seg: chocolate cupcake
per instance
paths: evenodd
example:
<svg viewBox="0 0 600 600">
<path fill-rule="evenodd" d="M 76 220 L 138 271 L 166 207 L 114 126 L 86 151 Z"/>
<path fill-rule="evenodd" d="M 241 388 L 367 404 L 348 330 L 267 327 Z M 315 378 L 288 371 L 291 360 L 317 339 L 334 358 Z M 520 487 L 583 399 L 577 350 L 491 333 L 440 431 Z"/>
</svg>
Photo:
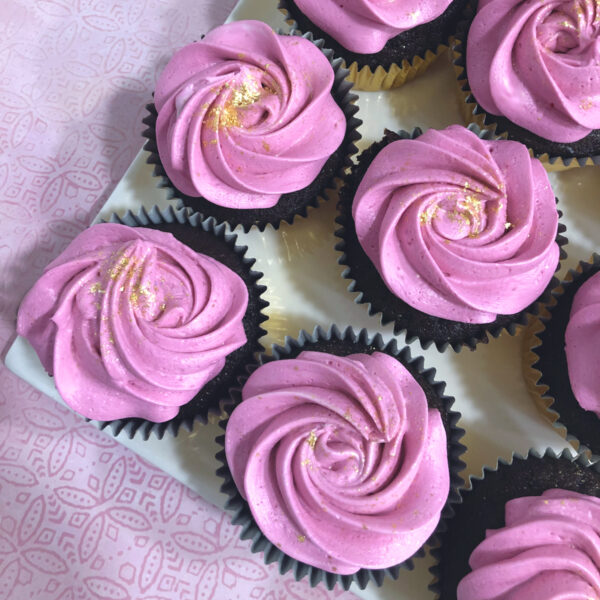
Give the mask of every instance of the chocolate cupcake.
<svg viewBox="0 0 600 600">
<path fill-rule="evenodd" d="M 258 340 L 265 332 L 260 325 L 266 318 L 261 311 L 268 304 L 260 297 L 266 287 L 256 284 L 262 274 L 250 270 L 254 260 L 244 257 L 246 248 L 235 246 L 236 235 L 226 234 L 224 225 L 216 226 L 212 220 L 201 221 L 199 215 L 171 209 L 162 212 L 155 208 L 148 213 L 144 209 L 137 215 L 113 216 L 110 223 L 97 224 L 84 231 L 49 266 L 24 299 L 19 309 L 17 331 L 30 341 L 67 405 L 87 418 L 99 421 L 101 429 L 110 425 L 115 435 L 124 429 L 131 438 L 137 433 L 147 440 L 152 431 L 161 439 L 166 431 L 176 435 L 181 424 L 191 431 L 195 420 L 206 423 L 209 413 L 221 415 L 229 387 L 262 347 Z"/>
<path fill-rule="evenodd" d="M 600 463 L 592 464 L 581 454 L 574 458 L 565 450 L 559 456 L 548 449 L 542 457 L 533 450 L 524 458 L 516 455 L 509 465 L 501 460 L 496 470 L 485 468 L 483 478 L 472 480 L 472 490 L 461 492 L 461 502 L 453 507 L 455 515 L 446 522 L 447 530 L 440 535 L 441 546 L 431 551 L 439 563 L 430 569 L 435 579 L 430 587 L 442 600 L 477 600 L 487 598 L 531 598 L 596 597 L 600 592 L 598 584 L 598 513 L 600 509 Z M 595 583 L 590 573 L 596 569 Z M 589 552 L 593 546 L 596 537 L 596 550 Z"/>
<path fill-rule="evenodd" d="M 367 0 L 345 4 L 332 0 L 280 0 L 279 8 L 288 18 L 291 26 L 303 32 L 311 32 L 316 39 L 324 39 L 326 47 L 332 49 L 336 56 L 343 58 L 350 78 L 357 89 L 371 91 L 386 90 L 399 87 L 427 69 L 437 56 L 446 49 L 462 18 L 467 0 L 439 0 L 425 3 L 412 0 L 405 0 L 388 6 Z"/>
<path fill-rule="evenodd" d="M 185 47 L 174 55 L 157 82 L 153 104 L 148 105 L 149 115 L 143 120 L 148 127 L 143 134 L 148 140 L 144 147 L 151 153 L 148 162 L 155 164 L 154 174 L 162 178 L 162 186 L 170 189 L 172 197 L 201 214 L 229 224 L 233 228 L 240 224 L 246 232 L 254 226 L 262 230 L 269 224 L 278 227 L 281 221 L 292 222 L 296 215 L 306 216 L 308 206 L 318 206 L 327 189 L 335 189 L 334 178 L 342 175 L 356 149 L 354 143 L 358 138 L 355 99 L 340 60 L 333 60 L 331 51 L 324 50 L 322 40 L 314 41 L 310 35 L 301 37 L 295 32 L 285 35 L 275 34 L 267 24 L 256 21 L 239 21 L 213 29 L 200 41 Z"/>
<path fill-rule="evenodd" d="M 600 105 L 597 100 L 600 94 L 600 55 L 598 49 L 597 6 L 593 0 L 584 0 L 579 3 L 563 0 L 551 4 L 528 0 L 480 0 L 461 27 L 454 47 L 455 65 L 467 122 L 490 128 L 497 134 L 524 143 L 551 171 L 600 163 Z"/>
<path fill-rule="evenodd" d="M 489 131 L 452 126 L 442 131 L 386 132 L 385 137 L 365 150 L 347 178 L 340 194 L 337 236 L 342 240 L 335 248 L 343 252 L 339 262 L 348 267 L 343 276 L 353 281 L 348 290 L 362 292 L 356 301 L 369 304 L 369 314 L 382 313 L 382 323 L 393 322 L 395 334 L 405 330 L 408 342 L 418 337 L 424 348 L 434 343 L 441 352 L 449 345 L 457 352 L 464 345 L 474 350 L 477 343 L 488 341 L 488 333 L 495 337 L 505 330 L 512 334 L 527 321 L 527 315 L 538 313 L 539 303 L 548 299 L 550 291 L 558 282 L 553 276 L 565 254 L 561 247 L 567 241 L 559 234 L 566 229 L 559 222 L 555 199 L 546 173 L 538 161 L 530 157 L 525 147 L 519 143 L 495 140 Z"/>
<path fill-rule="evenodd" d="M 564 430 L 568 439 L 577 448 L 595 460 L 600 458 L 600 410 L 599 381 L 600 365 L 597 348 L 600 337 L 600 256 L 595 254 L 589 262 L 580 262 L 576 271 L 571 270 L 558 289 L 553 292 L 553 299 L 542 315 L 531 323 L 525 341 L 524 374 L 529 390 L 541 411 L 559 429 Z"/>
<path fill-rule="evenodd" d="M 285 348 L 274 347 L 272 356 L 262 355 L 260 363 L 249 368 L 250 376 L 239 381 L 243 388 L 232 391 L 235 407 L 228 421 L 222 423 L 226 435 L 216 439 L 225 449 L 216 456 L 223 466 L 217 472 L 225 480 L 222 489 L 229 497 L 226 507 L 235 512 L 232 523 L 243 525 L 242 538 L 253 538 L 252 550 L 263 552 L 267 563 L 278 561 L 281 572 L 292 570 L 297 581 L 307 575 L 313 587 L 322 581 L 331 589 L 336 583 L 347 589 L 352 582 L 363 589 L 370 580 L 380 585 L 386 576 L 397 578 L 401 568 L 412 568 L 412 557 L 423 555 L 423 548 L 440 519 L 444 519 L 457 495 L 464 448 L 459 441 L 464 432 L 456 426 L 460 414 L 450 410 L 453 399 L 443 395 L 444 384 L 433 381 L 434 369 L 424 370 L 422 358 L 412 359 L 408 347 L 398 351 L 395 341 L 384 345 L 380 335 L 370 338 L 365 329 L 356 334 L 350 327 L 341 333 L 334 325 L 327 334 L 318 327 L 312 336 L 302 332 L 297 340 L 288 340 Z"/>
</svg>

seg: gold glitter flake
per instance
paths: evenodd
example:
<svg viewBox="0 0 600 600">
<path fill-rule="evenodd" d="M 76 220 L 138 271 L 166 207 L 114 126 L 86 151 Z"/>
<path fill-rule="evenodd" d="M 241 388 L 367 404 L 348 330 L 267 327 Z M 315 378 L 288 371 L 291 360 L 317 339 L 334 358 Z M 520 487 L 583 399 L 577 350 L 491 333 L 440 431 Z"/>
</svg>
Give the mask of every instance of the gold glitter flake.
<svg viewBox="0 0 600 600">
<path fill-rule="evenodd" d="M 302 543 L 305 542 L 306 538 L 305 535 L 298 534 L 297 537 L 298 542 Z"/>
<path fill-rule="evenodd" d="M 419 218 L 421 225 L 426 225 L 430 224 L 437 214 L 438 210 L 438 206 L 437 205 L 427 208 L 420 213 Z"/>
<path fill-rule="evenodd" d="M 263 139 L 262 144 L 262 145 L 266 152 L 270 152 L 270 148 L 269 144 L 265 141 Z"/>
<path fill-rule="evenodd" d="M 102 287 L 101 282 L 94 282 L 96 283 L 92 284 L 89 290 L 91 294 L 95 294 L 98 293 L 102 294 L 106 292 L 106 290 L 102 289 Z"/>
<path fill-rule="evenodd" d="M 505 230 L 508 230 L 512 228 L 513 226 L 513 224 L 509 222 L 506 222 L 505 225 Z"/>
<path fill-rule="evenodd" d="M 109 275 L 112 280 L 117 279 L 130 264 L 130 258 L 122 256 L 115 262 L 113 267 L 109 271 Z"/>
<path fill-rule="evenodd" d="M 306 458 L 308 459 L 303 460 L 301 463 L 302 466 L 309 466 L 311 463 L 310 459 Z"/>
<path fill-rule="evenodd" d="M 208 113 L 207 118 L 203 123 L 216 131 L 222 128 L 237 127 L 241 127 L 242 125 L 236 109 L 229 104 L 223 107 L 213 107 Z"/>
<path fill-rule="evenodd" d="M 234 107 L 244 107 L 252 105 L 260 99 L 261 93 L 261 89 L 255 80 L 249 78 L 243 82 L 240 87 L 234 89 L 232 96 L 231 103 Z"/>
<path fill-rule="evenodd" d="M 592 99 L 588 97 L 589 98 L 582 99 L 580 103 L 580 107 L 581 109 L 586 111 L 590 109 L 594 106 Z"/>
<path fill-rule="evenodd" d="M 317 441 L 317 437 L 314 431 L 315 430 L 312 430 L 309 435 L 309 436 L 306 441 L 313 450 L 315 446 Z"/>
<path fill-rule="evenodd" d="M 473 238 L 478 236 L 481 231 L 482 222 L 481 224 L 482 201 L 473 195 L 468 195 L 457 202 L 457 210 L 450 214 L 450 217 L 460 221 L 465 225 L 474 229 L 470 232 L 469 237 Z"/>
</svg>

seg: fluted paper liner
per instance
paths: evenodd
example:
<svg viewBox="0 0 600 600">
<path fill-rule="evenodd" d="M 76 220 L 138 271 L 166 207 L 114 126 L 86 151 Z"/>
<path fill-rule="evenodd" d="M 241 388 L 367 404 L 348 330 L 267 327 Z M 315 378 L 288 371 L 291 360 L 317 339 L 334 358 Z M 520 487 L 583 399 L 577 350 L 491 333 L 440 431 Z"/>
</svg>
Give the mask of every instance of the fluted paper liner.
<svg viewBox="0 0 600 600">
<path fill-rule="evenodd" d="M 550 292 L 560 282 L 554 276 L 540 297 L 523 310 L 513 315 L 499 315 L 494 322 L 485 324 L 460 323 L 428 315 L 410 306 L 391 292 L 362 248 L 357 238 L 351 211 L 354 194 L 366 169 L 360 164 L 372 158 L 366 154 L 378 145 L 383 147 L 384 139 L 360 153 L 357 162 L 347 177 L 341 190 L 336 221 L 340 226 L 334 234 L 341 240 L 334 248 L 341 252 L 338 263 L 346 267 L 341 276 L 350 281 L 347 291 L 360 293 L 355 299 L 356 303 L 367 305 L 369 315 L 380 315 L 382 325 L 393 322 L 395 336 L 405 331 L 407 343 L 419 338 L 421 346 L 426 349 L 433 343 L 441 353 L 450 346 L 457 353 L 465 346 L 473 351 L 478 343 L 487 343 L 490 335 L 495 338 L 505 332 L 514 336 L 527 325 L 529 318 L 538 314 L 541 305 L 550 300 Z M 567 229 L 559 222 L 556 241 L 560 248 L 560 259 L 566 258 L 565 246 L 568 240 L 561 234 Z M 483 139 L 497 139 L 491 131 L 472 124 L 468 128 Z M 415 139 L 421 135 L 421 130 L 417 128 L 412 133 L 400 131 L 396 134 L 402 139 Z M 428 328 L 434 330 L 437 337 L 429 336 L 422 331 L 420 323 L 426 323 Z M 556 271 L 561 267 L 559 261 Z"/>
<path fill-rule="evenodd" d="M 374 73 L 367 64 L 360 69 L 356 61 L 347 66 L 349 73 L 348 78 L 358 90 L 371 91 L 385 91 L 400 87 L 426 71 L 435 60 L 448 49 L 448 45 L 440 44 L 435 50 L 427 50 L 423 56 L 415 56 L 410 61 L 406 59 L 402 60 L 401 65 L 393 62 L 387 70 L 379 64 Z"/>
<path fill-rule="evenodd" d="M 564 345 L 564 330 L 567 325 L 573 298 L 577 290 L 588 278 L 600 271 L 600 255 L 594 254 L 588 262 L 580 262 L 576 270 L 571 269 L 559 287 L 553 291 L 551 300 L 539 316 L 532 321 L 526 331 L 523 349 L 523 372 L 529 393 L 542 414 L 574 448 L 594 460 L 600 460 L 600 419 L 591 411 L 585 411 L 578 403 L 570 387 Z M 552 336 L 561 338 L 560 347 L 556 347 L 558 340 L 551 342 L 547 339 L 550 331 L 555 331 L 555 326 L 559 330 Z M 557 386 L 569 388 L 557 394 Z M 552 368 L 542 363 L 546 361 L 552 363 Z M 556 315 L 557 311 L 567 314 Z"/>
<path fill-rule="evenodd" d="M 423 357 L 412 358 L 408 347 L 398 349 L 395 339 L 385 344 L 380 334 L 370 337 L 365 328 L 356 332 L 349 326 L 341 332 L 335 324 L 327 332 L 318 326 L 311 335 L 302 330 L 297 340 L 286 338 L 285 346 L 273 346 L 273 356 L 262 354 L 258 363 L 248 367 L 248 374 L 269 361 L 296 357 L 303 349 L 329 352 L 341 355 L 364 352 L 369 353 L 377 351 L 384 352 L 398 359 L 418 381 L 426 393 L 429 405 L 440 410 L 446 432 L 450 475 L 450 490 L 447 502 L 441 513 L 440 523 L 451 513 L 451 506 L 459 496 L 457 489 L 464 483 L 459 474 L 465 466 L 460 457 L 466 449 L 460 442 L 465 431 L 456 425 L 460 417 L 460 413 L 450 410 L 455 400 L 443 394 L 445 383 L 434 381 L 435 369 L 425 369 Z M 380 587 L 386 576 L 397 580 L 401 569 L 413 570 L 412 558 L 425 555 L 423 547 L 412 557 L 400 564 L 386 569 L 361 569 L 353 575 L 341 575 L 308 565 L 290 557 L 267 539 L 259 529 L 253 517 L 248 504 L 242 497 L 236 487 L 227 464 L 224 448 L 225 436 L 221 435 L 216 440 L 222 449 L 216 456 L 221 465 L 216 474 L 225 480 L 220 490 L 229 497 L 225 508 L 234 512 L 233 524 L 242 526 L 241 539 L 253 539 L 252 552 L 264 552 L 265 563 L 278 562 L 281 574 L 291 570 L 297 581 L 307 576 L 312 587 L 322 582 L 331 590 L 336 584 L 347 590 L 352 582 L 363 590 L 371 580 Z M 229 413 L 241 400 L 241 388 L 247 379 L 246 375 L 239 380 L 240 387 L 231 390 L 231 402 L 227 408 Z M 425 544 L 431 544 L 437 542 L 434 535 Z M 226 420 L 219 425 L 226 430 Z"/>
<path fill-rule="evenodd" d="M 224 224 L 217 225 L 213 219 L 202 220 L 198 213 L 192 213 L 186 209 L 175 209 L 171 207 L 162 211 L 156 206 L 147 212 L 143 207 L 136 215 L 129 211 L 122 217 L 114 213 L 108 221 L 134 227 L 144 227 L 153 228 L 164 225 L 169 225 L 196 228 L 200 231 L 189 247 L 198 252 L 202 252 L 202 236 L 210 236 L 209 244 L 213 244 L 215 239 L 222 248 L 219 253 L 231 255 L 224 259 L 222 255 L 218 259 L 241 277 L 248 288 L 248 307 L 243 322 L 248 341 L 240 348 L 229 355 L 222 371 L 207 383 L 190 402 L 181 407 L 177 416 L 167 422 L 157 423 L 139 418 L 129 418 L 98 422 L 100 429 L 109 428 L 115 436 L 124 430 L 130 439 L 137 435 L 147 440 L 153 432 L 158 439 L 162 439 L 166 432 L 176 436 L 182 425 L 191 432 L 196 421 L 206 425 L 209 419 L 215 420 L 223 415 L 228 401 L 227 394 L 229 387 L 235 385 L 237 377 L 243 373 L 248 360 L 265 349 L 258 341 L 267 332 L 260 326 L 267 318 L 263 311 L 269 304 L 261 297 L 267 287 L 257 284 L 263 274 L 252 270 L 256 259 L 245 257 L 247 247 L 236 245 L 237 236 L 227 232 Z M 204 254 L 211 255 L 208 250 Z"/>
<path fill-rule="evenodd" d="M 334 81 L 332 86 L 331 95 L 342 110 L 346 118 L 346 133 L 340 146 L 330 157 L 315 180 L 305 188 L 294 192 L 283 194 L 276 205 L 270 208 L 250 209 L 239 209 L 220 206 L 202 197 L 194 197 L 188 196 L 179 191 L 169 178 L 161 162 L 156 141 L 156 128 L 157 111 L 153 102 L 147 105 L 148 114 L 142 121 L 147 127 L 142 134 L 147 140 L 144 147 L 150 154 L 146 162 L 154 165 L 153 175 L 161 179 L 157 186 L 168 189 L 169 199 L 177 200 L 177 208 L 188 207 L 200 213 L 202 219 L 212 217 L 219 223 L 227 223 L 232 229 L 240 225 L 245 233 L 255 226 L 262 232 L 269 224 L 277 229 L 282 221 L 292 224 L 296 216 L 307 217 L 309 207 L 318 207 L 320 203 L 327 200 L 327 191 L 336 190 L 338 181 L 352 163 L 352 158 L 357 152 L 355 142 L 361 138 L 358 128 L 363 122 L 355 116 L 359 109 L 355 103 L 358 98 L 352 91 L 352 84 L 346 80 L 347 70 L 342 67 L 342 60 L 333 56 L 333 51 L 324 48 L 324 40 L 315 40 L 310 32 L 302 36 L 316 45 L 328 59 L 334 71 Z M 292 30 L 289 35 L 301 36 L 300 32 Z"/>
<path fill-rule="evenodd" d="M 460 501 L 451 507 L 452 515 L 445 521 L 446 531 L 439 533 L 440 545 L 430 552 L 437 562 L 429 569 L 434 578 L 429 588 L 438 600 L 455 600 L 457 584 L 470 571 L 468 560 L 473 550 L 485 537 L 485 529 L 496 529 L 504 525 L 505 503 L 512 498 L 540 494 L 547 489 L 558 487 L 600 497 L 600 461 L 594 464 L 583 454 L 574 455 L 566 449 L 558 454 L 548 447 L 542 454 L 531 448 L 526 456 L 514 453 L 509 460 L 500 459 L 495 467 L 484 467 L 481 477 L 469 476 L 468 489 L 460 490 Z"/>
</svg>

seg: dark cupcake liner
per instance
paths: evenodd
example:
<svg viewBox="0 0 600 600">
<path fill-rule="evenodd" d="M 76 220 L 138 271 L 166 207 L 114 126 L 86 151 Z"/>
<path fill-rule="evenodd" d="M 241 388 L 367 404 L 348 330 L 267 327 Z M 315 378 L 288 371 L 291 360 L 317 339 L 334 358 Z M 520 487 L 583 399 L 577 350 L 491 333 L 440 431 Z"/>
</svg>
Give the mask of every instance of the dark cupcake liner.
<svg viewBox="0 0 600 600">
<path fill-rule="evenodd" d="M 333 59 L 333 52 L 325 48 L 323 40 L 314 40 L 312 34 L 308 33 L 302 36 L 316 45 L 328 59 L 334 71 L 334 80 L 330 94 L 346 116 L 346 133 L 340 146 L 329 158 L 314 181 L 306 187 L 295 192 L 283 194 L 276 205 L 270 208 L 252 209 L 237 209 L 219 206 L 202 197 L 191 197 L 179 191 L 167 175 L 159 157 L 155 131 L 157 112 L 155 105 L 151 103 L 146 106 L 149 114 L 142 121 L 147 127 L 142 134 L 147 140 L 144 147 L 150 154 L 146 162 L 154 165 L 153 175 L 160 178 L 159 187 L 167 188 L 169 197 L 178 201 L 177 208 L 188 207 L 200 213 L 202 219 L 213 217 L 217 222 L 228 224 L 232 229 L 240 225 L 245 233 L 255 226 L 262 232 L 269 223 L 277 230 L 282 221 L 292 224 L 296 216 L 307 216 L 309 207 L 318 207 L 320 202 L 327 200 L 326 192 L 336 190 L 336 178 L 342 177 L 347 167 L 352 164 L 352 158 L 357 152 L 355 142 L 361 138 L 358 128 L 363 122 L 354 116 L 358 111 L 358 107 L 355 103 L 358 97 L 351 93 L 352 84 L 346 80 L 347 70 L 342 67 L 342 59 Z M 296 31 L 291 31 L 289 35 L 301 35 Z"/>
<path fill-rule="evenodd" d="M 334 247 L 343 253 L 337 262 L 346 267 L 341 276 L 351 281 L 347 289 L 351 292 L 360 292 L 354 302 L 367 304 L 369 315 L 381 314 L 382 325 L 393 322 L 395 335 L 405 331 L 407 344 L 418 338 L 424 350 L 434 343 L 439 352 L 444 352 L 449 345 L 457 353 L 464 345 L 473 351 L 478 343 L 487 343 L 490 335 L 495 338 L 505 331 L 514 336 L 519 328 L 526 325 L 529 317 L 537 315 L 542 303 L 549 301 L 551 290 L 560 283 L 556 277 L 552 278 L 543 294 L 525 309 L 513 315 L 500 315 L 490 324 L 468 324 L 432 316 L 413 308 L 390 291 L 358 241 L 351 210 L 354 194 L 367 169 L 378 153 L 388 144 L 399 139 L 416 139 L 423 132 L 418 127 L 411 133 L 401 131 L 397 133 L 387 131 L 383 139 L 373 144 L 359 155 L 358 160 L 348 176 L 341 190 L 336 221 L 341 227 L 334 234 L 342 240 Z M 568 241 L 562 234 L 567 228 L 560 222 L 556 241 L 560 248 L 560 260 L 567 257 L 563 247 Z M 490 130 L 481 130 L 475 125 L 469 125 L 469 129 L 483 139 L 497 139 Z M 555 270 L 560 269 L 560 262 Z"/>
<path fill-rule="evenodd" d="M 412 64 L 416 56 L 425 61 L 429 52 L 437 53 L 439 46 L 448 46 L 451 38 L 455 35 L 458 25 L 464 18 L 464 11 L 468 0 L 454 0 L 443 14 L 431 22 L 423 24 L 404 32 L 389 40 L 384 48 L 380 52 L 369 54 L 362 54 L 353 52 L 345 48 L 331 36 L 310 21 L 301 11 L 293 0 L 279 0 L 279 10 L 283 12 L 291 26 L 303 32 L 311 32 L 316 38 L 324 40 L 327 48 L 331 48 L 336 56 L 343 58 L 347 66 L 356 63 L 359 70 L 367 66 L 373 73 L 380 66 L 387 71 L 394 64 L 401 66 L 405 60 Z"/>
<path fill-rule="evenodd" d="M 463 107 L 466 123 L 475 123 L 481 127 L 490 128 L 497 136 L 521 142 L 528 147 L 533 155 L 549 166 L 549 170 L 561 170 L 573 167 L 600 164 L 600 130 L 594 130 L 586 137 L 576 142 L 568 143 L 551 142 L 517 125 L 505 117 L 489 114 L 478 103 L 469 85 L 466 68 L 466 42 L 471 24 L 476 12 L 476 1 L 474 8 L 468 7 L 465 12 L 464 19 L 459 25 L 456 37 L 451 47 L 453 58 L 453 63 L 460 91 L 465 103 Z"/>
<path fill-rule="evenodd" d="M 452 508 L 453 516 L 446 521 L 446 530 L 440 536 L 441 545 L 430 552 L 437 561 L 430 569 L 434 579 L 428 588 L 435 593 L 438 599 L 455 600 L 458 583 L 471 571 L 468 561 L 473 551 L 485 538 L 486 529 L 498 529 L 505 525 L 505 503 L 516 497 L 539 495 L 547 489 L 560 488 L 600 497 L 600 462 L 593 463 L 580 453 L 574 457 L 567 449 L 558 454 L 548 447 L 542 455 L 532 448 L 525 457 L 515 453 L 508 462 L 501 458 L 496 467 L 484 467 L 482 477 L 470 477 L 469 483 L 472 489 L 460 491 L 460 500 Z"/>
<path fill-rule="evenodd" d="M 553 423 L 554 427 L 566 433 L 566 438 L 581 452 L 595 460 L 600 460 L 600 420 L 594 412 L 585 410 L 577 402 L 569 380 L 564 340 L 573 301 L 576 293 L 587 280 L 600 271 L 600 255 L 594 254 L 589 262 L 581 261 L 576 270 L 571 269 L 562 283 L 553 293 L 553 300 L 537 323 L 531 324 L 535 329 L 528 341 L 524 377 L 534 385 L 529 387 L 535 399 Z"/>
<path fill-rule="evenodd" d="M 248 367 L 248 375 L 267 362 L 296 357 L 302 350 L 318 350 L 343 356 L 353 353 L 372 353 L 376 351 L 384 352 L 398 359 L 409 371 L 425 391 L 429 406 L 440 410 L 447 437 L 448 458 L 450 473 L 450 490 L 447 502 L 442 511 L 438 531 L 443 531 L 442 522 L 452 514 L 451 506 L 459 499 L 458 489 L 465 482 L 459 475 L 466 465 L 460 458 L 466 449 L 460 442 L 465 430 L 456 426 L 461 414 L 451 410 L 455 398 L 444 395 L 445 383 L 435 381 L 435 368 L 425 369 L 423 357 L 412 358 L 408 347 L 398 349 L 395 339 L 385 344 L 380 334 L 370 337 L 366 329 L 356 332 L 349 326 L 341 332 L 335 324 L 327 332 L 317 326 L 312 335 L 302 330 L 296 340 L 286 337 L 285 346 L 272 346 L 272 357 L 262 353 L 258 362 Z M 291 570 L 297 582 L 306 576 L 312 588 L 322 582 L 331 590 L 336 584 L 347 590 L 352 583 L 363 589 L 371 580 L 380 587 L 386 576 L 397 580 L 401 569 L 413 570 L 414 566 L 412 558 L 424 556 L 424 546 L 437 543 L 437 534 L 433 534 L 420 550 L 401 564 L 384 569 L 361 569 L 353 575 L 340 575 L 301 562 L 284 553 L 267 539 L 257 526 L 248 504 L 242 497 L 236 487 L 227 463 L 224 448 L 225 436 L 221 435 L 216 440 L 222 449 L 215 455 L 221 465 L 216 474 L 224 480 L 220 490 L 229 497 L 225 508 L 234 512 L 231 523 L 242 526 L 241 539 L 252 539 L 251 552 L 263 552 L 266 564 L 278 562 L 280 574 Z M 229 413 L 241 400 L 241 389 L 249 376 L 239 378 L 239 387 L 231 390 L 231 402 L 227 409 Z M 220 423 L 222 429 L 226 429 L 228 418 Z"/>
<path fill-rule="evenodd" d="M 220 417 L 229 403 L 229 388 L 235 385 L 238 377 L 245 372 L 245 367 L 256 355 L 265 349 L 258 341 L 267 332 L 260 326 L 267 318 L 263 311 L 269 304 L 261 297 L 267 287 L 257 284 L 263 274 L 252 270 L 255 259 L 245 257 L 247 247 L 236 245 L 237 236 L 227 232 L 224 224 L 217 225 L 213 219 L 202 220 L 198 213 L 191 213 L 188 209 L 178 210 L 172 207 L 162 210 L 155 206 L 149 212 L 143 207 L 136 215 L 129 211 L 122 217 L 114 213 L 108 221 L 134 227 L 146 227 L 172 233 L 174 237 L 194 250 L 212 256 L 237 273 L 248 287 L 248 308 L 243 320 L 244 329 L 248 340 L 246 344 L 229 355 L 221 372 L 206 384 L 191 401 L 181 407 L 177 416 L 168 421 L 157 423 L 140 418 L 128 418 L 98 422 L 100 429 L 109 428 L 115 436 L 124 430 L 130 439 L 139 434 L 146 441 L 152 432 L 161 440 L 166 432 L 176 436 L 181 426 L 192 432 L 195 421 L 206 424 L 209 416 Z"/>
</svg>

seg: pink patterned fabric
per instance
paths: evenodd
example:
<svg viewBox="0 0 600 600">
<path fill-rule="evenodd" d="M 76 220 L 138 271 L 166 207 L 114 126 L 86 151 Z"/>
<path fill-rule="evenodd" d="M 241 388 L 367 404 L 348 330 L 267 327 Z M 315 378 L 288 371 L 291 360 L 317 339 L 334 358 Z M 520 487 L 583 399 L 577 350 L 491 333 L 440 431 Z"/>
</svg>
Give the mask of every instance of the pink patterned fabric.
<svg viewBox="0 0 600 600">
<path fill-rule="evenodd" d="M 313 589 L 289 576 L 279 576 L 275 565 L 265 566 L 260 555 L 252 554 L 227 515 L 55 403 L 0 367 L 0 600 L 35 597 L 53 600 L 84 598 L 176 600 L 244 598 L 253 600 L 355 598 L 352 594 Z M 149 100 L 157 76 L 173 51 L 224 20 L 234 3 L 186 0 L 5 0 L 0 3 L 0 264 L 0 348 L 5 349 L 14 334 L 17 305 L 45 267 L 91 219 L 108 196 L 143 143 L 140 136 L 145 103 Z"/>
</svg>

